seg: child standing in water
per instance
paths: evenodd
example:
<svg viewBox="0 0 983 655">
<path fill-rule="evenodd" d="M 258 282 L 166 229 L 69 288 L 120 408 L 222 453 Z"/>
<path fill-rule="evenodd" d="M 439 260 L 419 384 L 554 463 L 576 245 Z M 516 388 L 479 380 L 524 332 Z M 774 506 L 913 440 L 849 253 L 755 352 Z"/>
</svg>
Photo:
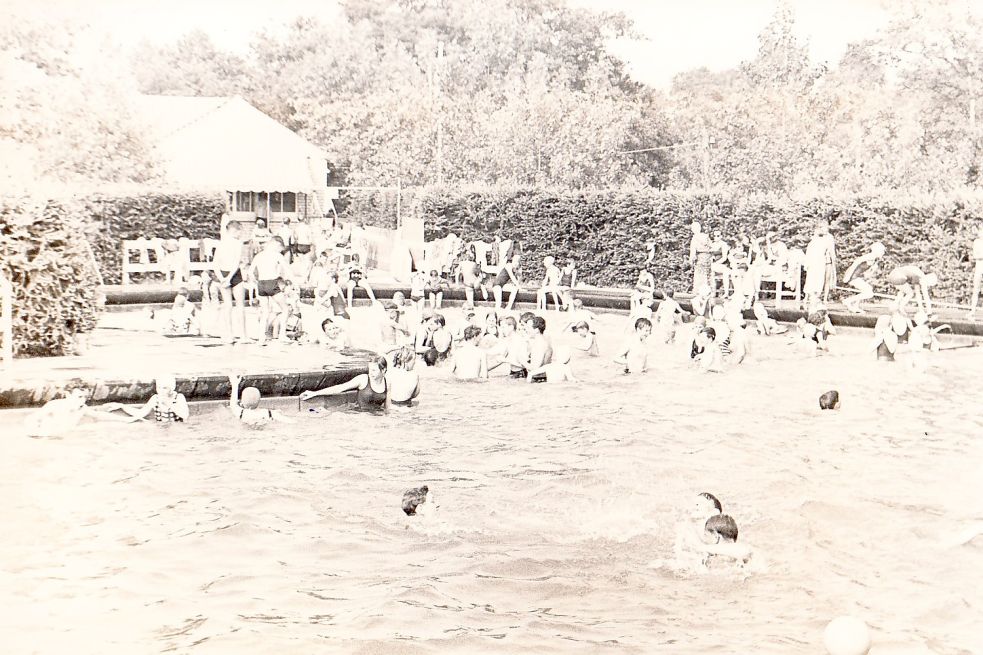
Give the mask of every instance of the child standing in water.
<svg viewBox="0 0 983 655">
<path fill-rule="evenodd" d="M 620 350 L 614 360 L 616 364 L 624 365 L 624 374 L 639 374 L 645 372 L 647 365 L 647 347 L 646 342 L 652 331 L 652 322 L 646 318 L 637 318 L 634 325 L 634 332 Z"/>
<path fill-rule="evenodd" d="M 555 349 L 552 361 L 537 368 L 530 369 L 527 378 L 527 382 L 532 383 L 540 376 L 545 375 L 546 383 L 574 382 L 578 381 L 575 377 L 570 366 L 570 361 L 571 357 L 568 349 L 564 347 L 559 347 Z"/>
<path fill-rule="evenodd" d="M 691 347 L 691 357 L 696 363 L 701 372 L 723 372 L 723 355 L 720 350 L 719 345 L 716 343 L 717 337 L 715 330 L 711 327 L 705 327 L 698 332 Z"/>
<path fill-rule="evenodd" d="M 573 330 L 578 338 L 575 347 L 579 350 L 586 352 L 590 357 L 595 357 L 599 355 L 599 351 L 596 340 L 596 336 L 588 323 L 582 321 L 573 326 Z"/>
<path fill-rule="evenodd" d="M 662 339 L 664 343 L 671 343 L 675 337 L 676 328 L 683 313 L 681 306 L 674 300 L 674 290 L 670 288 L 664 291 L 665 299 L 659 303 L 654 316 L 657 325 Z"/>
</svg>

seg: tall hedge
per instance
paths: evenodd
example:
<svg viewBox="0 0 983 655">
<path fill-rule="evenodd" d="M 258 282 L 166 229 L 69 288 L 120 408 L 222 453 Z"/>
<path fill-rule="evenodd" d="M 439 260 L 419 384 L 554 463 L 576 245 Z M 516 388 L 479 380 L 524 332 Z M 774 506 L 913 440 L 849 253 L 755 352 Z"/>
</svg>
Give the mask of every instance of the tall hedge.
<svg viewBox="0 0 983 655">
<path fill-rule="evenodd" d="M 74 351 L 75 335 L 91 331 L 95 326 L 100 305 L 97 296 L 98 272 L 82 232 L 84 209 L 75 202 L 39 200 L 9 196 L 0 199 L 0 271 L 13 284 L 13 344 L 15 356 L 53 356 L 70 354 Z"/>
<path fill-rule="evenodd" d="M 841 275 L 856 256 L 866 252 L 873 241 L 882 241 L 888 250 L 881 269 L 880 291 L 887 291 L 886 274 L 898 264 L 914 264 L 938 274 L 941 281 L 934 295 L 952 301 L 967 302 L 972 271 L 971 244 L 983 213 L 983 198 L 978 196 L 912 197 L 898 195 L 825 197 L 806 199 L 745 198 L 737 200 L 718 194 L 647 191 L 572 192 L 549 190 L 513 189 L 456 190 L 431 188 L 418 195 L 415 207 L 426 223 L 427 239 L 438 238 L 452 232 L 466 240 L 500 237 L 518 240 L 525 255 L 522 269 L 527 281 L 542 277 L 542 256 L 574 257 L 584 283 L 606 286 L 631 286 L 647 254 L 645 243 L 654 240 L 658 252 L 651 268 L 660 284 L 689 291 L 693 274 L 683 263 L 689 247 L 691 221 L 699 220 L 710 229 L 720 227 L 731 244 L 741 235 L 760 236 L 773 229 L 790 247 L 805 248 L 817 219 L 829 219 L 836 242 Z"/>
<path fill-rule="evenodd" d="M 89 198 L 84 202 L 89 224 L 88 235 L 106 284 L 117 284 L 121 283 L 122 240 L 148 237 L 201 239 L 207 237 L 218 238 L 221 217 L 225 209 L 224 199 L 219 195 L 164 193 L 159 192 L 128 196 L 110 196 Z"/>
</svg>

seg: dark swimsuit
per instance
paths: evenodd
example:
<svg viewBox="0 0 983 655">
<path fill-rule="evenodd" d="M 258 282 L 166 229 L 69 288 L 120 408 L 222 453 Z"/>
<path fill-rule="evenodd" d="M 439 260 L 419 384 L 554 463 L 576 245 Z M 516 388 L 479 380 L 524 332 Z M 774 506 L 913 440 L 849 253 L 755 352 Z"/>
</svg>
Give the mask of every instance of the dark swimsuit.
<svg viewBox="0 0 983 655">
<path fill-rule="evenodd" d="M 280 291 L 280 278 L 272 280 L 259 280 L 257 283 L 257 292 L 259 296 L 270 297 L 277 295 Z"/>
<path fill-rule="evenodd" d="M 507 270 L 504 266 L 498 273 L 494 281 L 494 286 L 504 286 L 509 283 L 511 279 Z"/>
<path fill-rule="evenodd" d="M 561 273 L 560 283 L 559 286 L 564 287 L 572 287 L 572 272 L 570 273 Z"/>
<path fill-rule="evenodd" d="M 240 269 L 236 269 L 235 273 L 232 276 L 228 284 L 228 287 L 233 288 L 237 286 L 243 282 L 243 278 Z M 222 278 L 228 277 L 229 271 L 220 271 Z"/>
<path fill-rule="evenodd" d="M 887 361 L 894 361 L 895 359 L 894 354 L 887 348 L 886 344 L 882 341 L 877 348 L 877 359 Z"/>
<path fill-rule="evenodd" d="M 356 395 L 356 405 L 361 409 L 379 408 L 385 405 L 387 394 L 387 386 L 385 380 L 383 380 L 383 391 L 377 392 L 371 387 L 371 380 L 369 380 L 364 388 L 358 388 Z"/>
</svg>

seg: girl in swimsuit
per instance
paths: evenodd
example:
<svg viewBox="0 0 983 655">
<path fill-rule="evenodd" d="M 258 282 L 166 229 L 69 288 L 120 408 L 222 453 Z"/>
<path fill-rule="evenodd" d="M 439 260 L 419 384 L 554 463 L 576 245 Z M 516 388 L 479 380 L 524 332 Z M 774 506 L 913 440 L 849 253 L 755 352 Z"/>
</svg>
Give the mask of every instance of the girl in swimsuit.
<svg viewBox="0 0 983 655">
<path fill-rule="evenodd" d="M 184 395 L 176 392 L 176 381 L 173 375 L 162 375 L 155 380 L 155 394 L 143 406 L 136 408 L 122 406 L 118 407 L 135 419 L 146 418 L 152 411 L 156 422 L 166 424 L 186 421 L 190 415 L 190 411 Z"/>
<path fill-rule="evenodd" d="M 561 270 L 559 288 L 561 295 L 561 310 L 567 311 L 571 310 L 573 301 L 572 289 L 576 284 L 577 273 L 575 261 L 571 258 Z"/>
<path fill-rule="evenodd" d="M 364 271 L 359 261 L 359 254 L 352 254 L 351 261 L 348 266 L 347 296 L 348 306 L 351 307 L 353 302 L 353 292 L 356 286 L 365 289 L 365 290 L 373 305 L 376 301 L 373 290 L 366 281 Z"/>
<path fill-rule="evenodd" d="M 331 396 L 349 392 L 355 392 L 355 405 L 361 409 L 388 409 L 390 403 L 386 373 L 388 365 L 384 356 L 369 360 L 367 373 L 358 375 L 348 382 L 316 391 L 306 391 L 300 394 L 300 401 L 306 401 L 319 396 Z"/>
<path fill-rule="evenodd" d="M 858 258 L 847 270 L 844 276 L 844 283 L 849 284 L 857 289 L 860 293 L 844 300 L 843 303 L 851 313 L 863 313 L 858 304 L 874 297 L 874 291 L 869 279 L 873 277 L 877 269 L 877 262 L 885 253 L 885 247 L 879 242 L 875 242 L 871 248 L 871 252 Z"/>
<path fill-rule="evenodd" d="M 518 266 L 521 258 L 518 254 L 514 254 L 509 262 L 504 265 L 498 273 L 494 281 L 493 292 L 496 302 L 496 311 L 502 308 L 502 302 L 503 290 L 510 290 L 510 295 L 505 309 L 510 312 L 515 302 L 516 296 L 520 286 L 520 283 L 516 275 L 515 270 Z"/>
</svg>

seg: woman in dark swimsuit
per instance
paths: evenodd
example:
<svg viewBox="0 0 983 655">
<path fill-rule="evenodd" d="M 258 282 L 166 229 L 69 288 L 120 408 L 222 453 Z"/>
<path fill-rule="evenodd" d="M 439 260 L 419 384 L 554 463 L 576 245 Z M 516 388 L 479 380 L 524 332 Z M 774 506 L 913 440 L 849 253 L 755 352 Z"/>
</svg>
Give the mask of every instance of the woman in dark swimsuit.
<svg viewBox="0 0 983 655">
<path fill-rule="evenodd" d="M 387 362 L 383 356 L 369 361 L 368 366 L 368 373 L 358 375 L 348 382 L 316 391 L 305 391 L 300 394 L 300 400 L 305 401 L 318 396 L 331 396 L 353 391 L 355 392 L 355 405 L 360 409 L 387 409 L 390 405 L 388 387 L 386 380 Z"/>
</svg>

